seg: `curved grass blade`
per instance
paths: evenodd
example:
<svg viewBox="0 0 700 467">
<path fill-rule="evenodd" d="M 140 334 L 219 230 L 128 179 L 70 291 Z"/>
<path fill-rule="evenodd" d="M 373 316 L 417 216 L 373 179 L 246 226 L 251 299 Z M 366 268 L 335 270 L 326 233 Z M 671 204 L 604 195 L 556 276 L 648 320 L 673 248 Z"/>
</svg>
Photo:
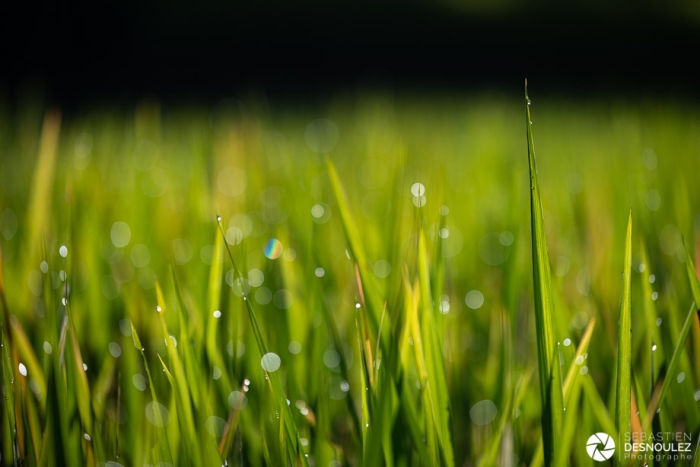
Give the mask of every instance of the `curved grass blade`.
<svg viewBox="0 0 700 467">
<path fill-rule="evenodd" d="M 545 465 L 550 466 L 554 461 L 558 434 L 563 418 L 563 400 L 561 374 L 556 343 L 554 320 L 554 304 L 552 296 L 552 286 L 545 234 L 544 222 L 536 164 L 530 110 L 531 102 L 527 94 L 527 80 L 525 86 L 527 139 L 531 190 L 530 194 L 534 293 L 540 386 L 542 406 L 542 427 L 545 457 Z"/>
<path fill-rule="evenodd" d="M 626 235 L 623 274 L 623 287 L 619 321 L 618 340 L 618 357 L 617 372 L 615 421 L 619 433 L 629 433 L 631 429 L 631 393 L 632 389 L 631 382 L 631 358 L 632 344 L 631 321 L 631 254 L 632 232 L 632 214 L 630 210 Z"/>
</svg>

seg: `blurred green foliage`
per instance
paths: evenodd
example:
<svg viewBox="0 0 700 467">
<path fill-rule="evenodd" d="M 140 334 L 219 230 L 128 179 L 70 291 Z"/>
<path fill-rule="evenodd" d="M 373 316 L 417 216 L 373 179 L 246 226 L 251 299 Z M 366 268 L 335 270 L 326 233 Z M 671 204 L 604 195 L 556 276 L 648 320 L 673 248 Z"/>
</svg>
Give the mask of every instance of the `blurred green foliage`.
<svg viewBox="0 0 700 467">
<path fill-rule="evenodd" d="M 496 96 L 395 96 L 342 94 L 321 105 L 274 105 L 261 98 L 223 101 L 212 109 L 193 107 L 164 108 L 149 100 L 132 111 L 101 109 L 65 116 L 34 104 L 0 112 L 0 235 L 3 275 L 3 388 L 0 462 L 13 466 L 13 450 L 29 465 L 281 465 L 311 463 L 315 465 L 517 465 L 541 462 L 541 405 L 537 371 L 529 208 L 530 188 L 522 101 Z M 645 423 L 645 408 L 654 403 L 653 387 L 672 377 L 654 424 L 669 430 L 699 433 L 700 329 L 697 316 L 670 375 L 665 375 L 692 300 L 682 239 L 693 250 L 700 240 L 700 192 L 694 187 L 700 168 L 700 113 L 689 103 L 663 101 L 607 102 L 535 98 L 531 108 L 554 302 L 554 331 L 563 366 L 565 406 L 578 417 L 564 417 L 563 445 L 572 465 L 588 464 L 584 441 L 594 432 L 614 430 L 616 361 L 625 235 L 630 206 L 633 214 L 631 298 L 632 348 L 633 430 Z M 594 318 L 590 344 L 582 336 Z M 234 272 L 226 245 L 241 274 Z"/>
</svg>

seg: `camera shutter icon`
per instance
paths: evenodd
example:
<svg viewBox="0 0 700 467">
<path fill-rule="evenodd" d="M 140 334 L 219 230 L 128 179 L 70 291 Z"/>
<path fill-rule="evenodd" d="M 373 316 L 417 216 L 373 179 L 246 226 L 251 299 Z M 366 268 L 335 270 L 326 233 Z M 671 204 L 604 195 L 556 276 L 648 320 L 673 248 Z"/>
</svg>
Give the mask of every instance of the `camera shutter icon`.
<svg viewBox="0 0 700 467">
<path fill-rule="evenodd" d="M 586 444 L 586 449 L 589 456 L 594 460 L 599 462 L 603 462 L 610 459 L 614 454 L 616 446 L 612 437 L 606 433 L 600 432 L 590 436 Z"/>
</svg>

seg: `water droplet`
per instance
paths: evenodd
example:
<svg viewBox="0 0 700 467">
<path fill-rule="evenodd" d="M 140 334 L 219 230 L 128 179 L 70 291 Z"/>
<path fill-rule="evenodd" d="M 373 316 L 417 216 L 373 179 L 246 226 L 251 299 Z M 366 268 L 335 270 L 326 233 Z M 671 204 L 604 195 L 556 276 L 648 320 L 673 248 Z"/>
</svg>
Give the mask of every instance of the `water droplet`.
<svg viewBox="0 0 700 467">
<path fill-rule="evenodd" d="M 67 247 L 65 245 L 61 245 L 59 249 L 59 253 L 61 257 L 67 257 L 68 251 Z"/>
<path fill-rule="evenodd" d="M 474 309 L 478 309 L 483 305 L 484 301 L 484 295 L 478 290 L 471 290 L 466 294 L 465 298 L 465 302 L 469 308 Z"/>
<path fill-rule="evenodd" d="M 213 314 L 214 318 L 218 318 L 217 319 L 221 317 L 221 312 L 218 310 L 214 311 Z"/>
<path fill-rule="evenodd" d="M 52 353 L 52 346 L 46 340 L 43 344 L 43 349 L 47 355 Z"/>
<path fill-rule="evenodd" d="M 323 358 L 323 362 L 327 367 L 332 369 L 337 367 L 340 363 L 340 354 L 333 349 L 329 349 L 324 353 Z"/>
<path fill-rule="evenodd" d="M 410 190 L 412 195 L 415 197 L 420 197 L 424 195 L 425 193 L 425 188 L 423 184 L 418 182 L 417 182 L 412 185 Z"/>
<path fill-rule="evenodd" d="M 273 372 L 279 369 L 281 365 L 281 360 L 279 356 L 275 353 L 269 352 L 262 357 L 261 361 L 261 365 L 263 369 L 267 372 Z"/>
<path fill-rule="evenodd" d="M 213 436 L 218 438 L 222 436 L 225 431 L 226 427 L 226 422 L 223 418 L 216 416 L 211 415 L 206 421 L 205 424 L 206 431 Z"/>
<path fill-rule="evenodd" d="M 88 365 L 84 363 L 83 362 L 83 367 L 84 371 L 87 371 L 88 369 Z"/>
<path fill-rule="evenodd" d="M 322 278 L 325 274 L 325 270 L 321 267 L 317 267 L 315 270 L 315 275 L 320 278 L 321 276 Z"/>
<path fill-rule="evenodd" d="M 84 439 L 87 441 L 91 441 L 91 437 L 86 433 L 84 433 Z"/>
<path fill-rule="evenodd" d="M 275 238 L 271 238 L 266 243 L 263 251 L 265 256 L 269 259 L 273 259 L 273 260 L 278 258 L 282 255 L 283 251 L 283 247 L 281 242 Z"/>
<path fill-rule="evenodd" d="M 221 220 L 221 216 L 217 215 L 216 218 L 217 222 L 220 222 Z"/>
<path fill-rule="evenodd" d="M 19 363 L 19 371 L 21 375 L 26 377 L 27 375 L 27 371 L 26 367 L 23 363 Z"/>
<path fill-rule="evenodd" d="M 325 210 L 323 206 L 319 204 L 317 204 L 312 207 L 311 212 L 313 217 L 318 219 L 319 218 L 323 217 Z"/>
<path fill-rule="evenodd" d="M 46 261 L 42 261 L 40 265 L 40 268 L 43 273 L 48 273 L 49 269 L 48 263 Z"/>
<path fill-rule="evenodd" d="M 490 424 L 495 418 L 497 414 L 497 406 L 490 400 L 483 400 L 476 403 L 470 410 L 470 418 L 474 424 L 481 426 Z"/>
<path fill-rule="evenodd" d="M 111 342 L 110 344 L 109 342 L 108 348 L 110 353 L 114 358 L 118 358 L 121 354 L 121 348 L 119 344 L 115 342 Z"/>
<path fill-rule="evenodd" d="M 291 341 L 288 346 L 289 353 L 296 354 L 294 355 L 299 354 L 302 348 L 302 344 L 297 341 Z"/>
<path fill-rule="evenodd" d="M 652 346 L 652 351 L 656 351 L 657 347 L 656 343 L 655 345 L 654 343 Z"/>
<path fill-rule="evenodd" d="M 162 310 L 162 309 L 160 305 L 158 305 L 156 306 L 156 310 L 159 314 Z"/>
<path fill-rule="evenodd" d="M 147 404 L 145 410 L 146 416 L 149 422 L 155 426 L 160 427 L 167 426 L 170 420 L 170 416 L 169 412 L 166 407 L 161 404 L 157 402 L 151 402 Z"/>
<path fill-rule="evenodd" d="M 571 344 L 571 340 L 569 338 L 565 338 L 564 341 L 564 346 L 569 346 Z"/>
</svg>

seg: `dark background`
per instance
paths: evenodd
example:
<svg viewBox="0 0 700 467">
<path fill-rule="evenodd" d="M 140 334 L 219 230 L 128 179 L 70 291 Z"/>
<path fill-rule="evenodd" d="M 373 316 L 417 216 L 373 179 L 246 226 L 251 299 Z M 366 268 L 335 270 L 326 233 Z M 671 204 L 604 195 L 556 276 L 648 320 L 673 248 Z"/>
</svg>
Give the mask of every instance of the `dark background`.
<svg viewBox="0 0 700 467">
<path fill-rule="evenodd" d="M 74 2 L 6 3 L 0 7 L 0 92 L 11 101 L 24 91 L 35 90 L 51 102 L 64 107 L 98 101 L 116 102 L 143 98 L 214 100 L 253 85 L 272 95 L 324 94 L 356 83 L 359 77 L 381 75 L 383 83 L 406 89 L 471 90 L 477 88 L 521 88 L 525 75 L 540 91 L 578 95 L 622 94 L 627 95 L 669 94 L 696 98 L 700 94 L 694 65 L 700 52 L 700 16 L 686 3 L 666 3 L 662 8 L 643 2 L 609 5 L 586 2 L 569 2 L 564 9 L 555 2 L 455 4 L 446 3 L 296 2 L 224 2 L 80 0 Z"/>
</svg>

